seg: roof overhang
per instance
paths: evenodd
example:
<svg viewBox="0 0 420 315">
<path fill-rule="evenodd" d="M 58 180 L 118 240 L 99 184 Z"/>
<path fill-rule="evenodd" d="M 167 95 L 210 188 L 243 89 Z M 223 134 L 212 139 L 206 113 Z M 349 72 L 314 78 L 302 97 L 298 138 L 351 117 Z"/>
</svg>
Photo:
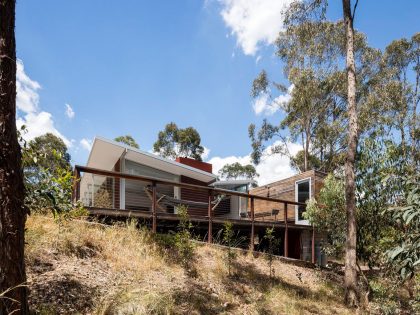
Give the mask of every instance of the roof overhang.
<svg viewBox="0 0 420 315">
<path fill-rule="evenodd" d="M 178 162 L 161 157 L 151 153 L 136 149 L 121 143 L 100 137 L 96 137 L 94 140 L 87 164 L 88 167 L 96 168 L 106 170 L 112 170 L 114 166 L 124 153 L 126 159 L 147 166 L 180 176 L 185 176 L 207 183 L 213 183 L 217 178 L 217 176 L 211 173 L 206 172 Z"/>
</svg>

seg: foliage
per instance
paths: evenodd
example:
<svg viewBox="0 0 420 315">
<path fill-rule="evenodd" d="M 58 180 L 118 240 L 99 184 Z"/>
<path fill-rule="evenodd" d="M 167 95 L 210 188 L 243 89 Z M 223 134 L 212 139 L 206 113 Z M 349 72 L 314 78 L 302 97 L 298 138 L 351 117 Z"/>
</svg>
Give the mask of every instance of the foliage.
<svg viewBox="0 0 420 315">
<path fill-rule="evenodd" d="M 20 132 L 20 141 L 23 146 L 22 150 L 25 186 L 26 190 L 25 203 L 30 210 L 37 212 L 51 211 L 55 219 L 60 222 L 75 216 L 85 215 L 86 213 L 80 204 L 73 205 L 72 200 L 72 192 L 75 179 L 71 170 L 70 159 L 67 148 L 62 140 L 54 135 L 49 133 L 36 138 L 28 143 L 22 139 L 22 133 L 26 131 L 24 126 Z"/>
<path fill-rule="evenodd" d="M 296 155 L 291 157 L 290 160 L 290 166 L 297 171 L 305 169 L 305 152 L 301 149 Z M 320 159 L 316 156 L 309 153 L 307 157 L 307 168 L 312 170 L 313 169 L 318 169 L 321 167 L 321 163 Z"/>
<path fill-rule="evenodd" d="M 417 172 L 416 174 L 405 176 L 401 178 L 404 189 L 403 194 L 399 196 L 395 206 L 391 207 L 387 210 L 391 215 L 401 233 L 399 233 L 396 239 L 396 246 L 387 252 L 389 260 L 392 265 L 396 270 L 401 278 L 405 280 L 413 277 L 420 267 L 420 177 Z"/>
<path fill-rule="evenodd" d="M 325 253 L 330 256 L 341 256 L 343 251 L 346 237 L 346 217 L 345 204 L 344 181 L 331 174 L 329 174 L 324 180 L 324 185 L 319 194 L 318 199 L 310 199 L 307 203 L 306 211 L 302 215 L 319 229 L 325 231 L 328 236 L 328 242 L 323 244 Z"/>
<path fill-rule="evenodd" d="M 193 127 L 189 127 L 184 129 L 179 128 L 173 121 L 165 126 L 164 130 L 159 132 L 158 136 L 158 140 L 153 144 L 153 151 L 164 157 L 176 158 L 177 157 L 189 157 L 201 161 L 201 157 L 204 152 L 204 148 L 201 144 L 201 138 L 197 130 Z"/>
<path fill-rule="evenodd" d="M 189 219 L 189 217 L 186 206 L 179 206 L 177 209 L 177 215 L 179 219 L 178 230 L 175 236 L 175 245 L 177 249 L 181 264 L 184 269 L 188 275 L 195 275 L 195 269 L 194 265 L 195 259 L 195 247 L 192 241 L 192 234 L 191 230 L 193 226 Z"/>
<path fill-rule="evenodd" d="M 233 224 L 230 222 L 226 221 L 224 224 L 223 233 L 223 242 L 227 247 L 227 251 L 225 257 L 226 263 L 228 267 L 228 275 L 231 276 L 231 272 L 232 266 L 233 263 L 236 258 L 236 252 L 232 250 L 232 247 L 234 247 L 234 235 Z"/>
<path fill-rule="evenodd" d="M 255 166 L 251 165 L 252 164 L 243 165 L 238 162 L 237 162 L 230 164 L 226 164 L 219 170 L 219 174 L 222 178 L 229 179 L 236 179 L 241 178 L 250 179 L 254 179 L 260 175 L 256 172 Z"/>
<path fill-rule="evenodd" d="M 139 149 L 139 145 L 138 144 L 135 140 L 131 135 L 123 135 L 125 136 L 120 136 L 115 138 L 114 141 L 122 143 L 135 148 L 138 149 Z"/>
<path fill-rule="evenodd" d="M 264 239 L 266 239 L 268 242 L 267 260 L 269 269 L 269 273 L 270 279 L 272 279 L 274 275 L 275 271 L 274 267 L 273 269 L 274 253 L 275 249 L 279 246 L 280 242 L 280 240 L 275 238 L 274 231 L 274 227 L 270 228 L 267 228 L 265 232 Z"/>
<path fill-rule="evenodd" d="M 342 163 L 342 159 L 336 157 L 343 151 L 344 139 L 345 108 L 344 87 L 344 71 L 339 68 L 344 56 L 343 28 L 341 24 L 321 21 L 307 21 L 300 24 L 288 25 L 285 31 L 281 32 L 277 41 L 277 55 L 285 64 L 284 71 L 291 85 L 287 90 L 284 85 L 269 80 L 265 70 L 254 81 L 252 92 L 253 97 L 268 96 L 273 107 L 280 108 L 285 114 L 284 118 L 277 124 L 272 124 L 264 120 L 259 131 L 255 133 L 255 126 L 251 126 L 249 131 L 253 149 L 253 161 L 257 164 L 265 148 L 264 143 L 271 140 L 277 140 L 276 146 L 269 153 L 274 154 L 278 153 L 293 158 L 293 154 L 289 150 L 289 143 L 298 141 L 302 144 L 301 163 L 292 163 L 293 167 L 303 172 L 317 166 L 327 171 L 331 171 L 338 163 Z M 289 95 L 288 101 L 279 102 L 281 98 L 276 96 L 275 91 Z M 318 165 L 310 164 L 310 156 L 313 163 L 315 158 L 319 161 Z"/>
</svg>

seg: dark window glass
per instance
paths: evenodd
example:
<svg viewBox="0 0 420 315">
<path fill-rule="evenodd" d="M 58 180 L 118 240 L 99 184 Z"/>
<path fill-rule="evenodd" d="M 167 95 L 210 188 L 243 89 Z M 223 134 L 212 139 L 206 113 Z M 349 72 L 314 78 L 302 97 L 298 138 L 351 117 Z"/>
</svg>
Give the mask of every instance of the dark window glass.
<svg viewBox="0 0 420 315">
<path fill-rule="evenodd" d="M 300 202 L 305 203 L 309 198 L 310 200 L 310 185 L 309 187 L 310 182 L 309 181 L 305 181 L 297 184 L 297 201 Z M 305 206 L 298 206 L 298 220 L 304 220 L 303 213 L 305 210 Z"/>
</svg>

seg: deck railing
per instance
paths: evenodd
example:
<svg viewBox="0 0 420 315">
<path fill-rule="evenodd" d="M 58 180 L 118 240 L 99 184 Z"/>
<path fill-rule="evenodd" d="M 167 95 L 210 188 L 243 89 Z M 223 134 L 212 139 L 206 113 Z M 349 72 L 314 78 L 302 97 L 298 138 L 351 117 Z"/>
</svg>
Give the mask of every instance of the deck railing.
<svg viewBox="0 0 420 315">
<path fill-rule="evenodd" d="M 298 229 L 312 229 L 312 262 L 315 262 L 314 233 L 313 227 L 295 224 L 293 215 L 295 206 L 305 206 L 305 204 L 293 201 L 256 195 L 206 186 L 196 185 L 150 177 L 129 174 L 76 165 L 74 171 L 75 179 L 73 195 L 74 201 L 81 201 L 90 212 L 95 215 L 128 216 L 151 219 L 152 231 L 156 232 L 158 219 L 169 220 L 177 219 L 175 200 L 181 200 L 189 205 L 191 221 L 208 223 L 208 242 L 212 244 L 213 224 L 230 221 L 234 224 L 250 225 L 250 249 L 254 251 L 255 226 L 264 226 L 271 225 L 280 227 L 284 229 L 284 256 L 288 258 L 288 242 L 289 228 Z M 221 203 L 229 197 L 232 203 L 233 198 L 247 200 L 246 212 L 241 216 L 235 218 L 221 210 Z M 198 201 L 181 199 L 183 190 L 194 191 L 198 197 Z M 262 212 L 255 209 L 256 202 L 264 202 L 265 206 L 274 210 L 270 213 Z M 170 200 L 164 205 L 161 200 Z"/>
</svg>

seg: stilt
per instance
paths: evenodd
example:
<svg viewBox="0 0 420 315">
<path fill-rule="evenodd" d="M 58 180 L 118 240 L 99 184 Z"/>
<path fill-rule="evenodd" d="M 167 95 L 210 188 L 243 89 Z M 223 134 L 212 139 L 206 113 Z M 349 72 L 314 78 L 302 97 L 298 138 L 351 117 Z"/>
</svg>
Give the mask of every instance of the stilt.
<svg viewBox="0 0 420 315">
<path fill-rule="evenodd" d="M 312 263 L 315 264 L 315 230 L 313 225 L 312 227 L 312 251 L 311 249 L 312 257 Z"/>
<path fill-rule="evenodd" d="M 250 245 L 250 250 L 253 251 L 254 251 L 254 240 L 255 224 L 254 207 L 254 197 L 251 197 L 251 228 Z"/>
<path fill-rule="evenodd" d="M 212 202 L 212 193 L 213 192 L 209 191 L 208 198 L 208 243 L 211 244 L 212 242 L 212 223 L 213 219 Z"/>
<path fill-rule="evenodd" d="M 156 183 L 153 183 L 152 186 L 152 232 L 155 233 L 156 233 L 157 227 L 157 215 L 156 211 L 157 211 L 156 190 Z"/>
<path fill-rule="evenodd" d="M 289 257 L 288 248 L 288 215 L 287 210 L 288 204 L 286 203 L 284 203 L 284 218 L 285 224 L 284 241 L 284 257 Z"/>
</svg>

